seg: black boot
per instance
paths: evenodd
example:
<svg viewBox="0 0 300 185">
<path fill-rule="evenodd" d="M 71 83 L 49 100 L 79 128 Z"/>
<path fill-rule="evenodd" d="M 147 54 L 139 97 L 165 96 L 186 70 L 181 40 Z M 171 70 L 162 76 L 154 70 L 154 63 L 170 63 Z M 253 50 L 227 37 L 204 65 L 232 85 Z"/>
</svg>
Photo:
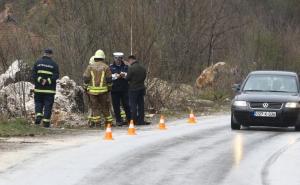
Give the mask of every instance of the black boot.
<svg viewBox="0 0 300 185">
<path fill-rule="evenodd" d="M 123 123 L 123 126 L 129 126 L 130 122 L 131 121 L 124 120 L 126 121 L 123 121 L 122 125 Z"/>
<path fill-rule="evenodd" d="M 138 123 L 135 125 L 150 125 L 152 123 L 150 122 L 145 121 L 143 122 Z"/>
<path fill-rule="evenodd" d="M 35 125 L 38 126 L 41 124 L 42 117 L 41 119 L 41 117 L 37 117 L 35 120 Z"/>
<path fill-rule="evenodd" d="M 50 124 L 51 126 L 50 122 L 43 122 L 43 127 L 48 128 L 50 128 Z"/>
<path fill-rule="evenodd" d="M 123 125 L 123 122 L 116 122 L 116 125 L 120 127 L 124 126 Z"/>
</svg>

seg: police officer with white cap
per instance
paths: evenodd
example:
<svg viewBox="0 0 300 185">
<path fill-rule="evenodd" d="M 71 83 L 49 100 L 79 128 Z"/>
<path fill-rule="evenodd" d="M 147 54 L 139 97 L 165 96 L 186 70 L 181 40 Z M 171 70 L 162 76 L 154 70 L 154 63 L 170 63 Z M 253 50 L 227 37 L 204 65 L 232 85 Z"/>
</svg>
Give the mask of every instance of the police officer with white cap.
<svg viewBox="0 0 300 185">
<path fill-rule="evenodd" d="M 130 121 L 130 115 L 131 117 L 129 105 L 128 90 L 128 82 L 126 79 L 127 74 L 128 70 L 128 66 L 123 62 L 124 53 L 120 52 L 114 52 L 113 55 L 114 60 L 113 64 L 110 65 L 110 69 L 112 73 L 112 82 L 113 82 L 111 94 L 113 107 L 116 119 L 116 123 L 119 127 L 125 124 L 128 124 L 128 121 Z M 126 120 L 127 121 L 123 122 L 121 114 L 121 108 L 120 110 L 121 102 L 123 108 L 126 115 Z"/>
</svg>

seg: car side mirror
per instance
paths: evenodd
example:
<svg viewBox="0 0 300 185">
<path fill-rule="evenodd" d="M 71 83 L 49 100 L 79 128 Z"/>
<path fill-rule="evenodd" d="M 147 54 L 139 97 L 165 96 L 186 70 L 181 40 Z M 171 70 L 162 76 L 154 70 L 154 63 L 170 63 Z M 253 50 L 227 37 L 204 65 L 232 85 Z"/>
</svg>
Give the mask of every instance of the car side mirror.
<svg viewBox="0 0 300 185">
<path fill-rule="evenodd" d="M 236 92 L 240 91 L 241 89 L 241 84 L 235 84 L 232 86 L 232 90 Z"/>
</svg>

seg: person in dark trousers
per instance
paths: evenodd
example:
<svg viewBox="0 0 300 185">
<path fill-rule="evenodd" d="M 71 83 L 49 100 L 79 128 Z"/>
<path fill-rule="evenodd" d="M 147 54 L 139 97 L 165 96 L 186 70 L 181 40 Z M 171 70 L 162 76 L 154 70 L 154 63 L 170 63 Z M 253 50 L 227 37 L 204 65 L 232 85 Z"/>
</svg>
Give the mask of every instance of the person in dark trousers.
<svg viewBox="0 0 300 185">
<path fill-rule="evenodd" d="M 48 128 L 50 125 L 52 112 L 52 108 L 54 103 L 54 99 L 56 91 L 56 81 L 59 77 L 59 68 L 57 64 L 52 60 L 53 51 L 50 49 L 44 49 L 44 56 L 35 63 L 32 70 L 32 77 L 34 81 L 35 87 L 34 91 L 35 113 L 36 118 L 35 119 L 35 124 L 40 125 L 42 121 L 44 127 Z"/>
<path fill-rule="evenodd" d="M 135 56 L 131 54 L 128 58 L 129 67 L 128 72 L 126 79 L 128 80 L 129 84 L 129 98 L 131 113 L 131 118 L 137 126 L 138 125 L 146 125 L 150 124 L 149 122 L 145 122 L 144 117 L 145 117 L 144 112 L 144 104 L 145 88 L 145 84 L 144 84 L 146 77 L 146 69 L 137 61 Z"/>
<path fill-rule="evenodd" d="M 124 54 L 120 52 L 116 52 L 113 54 L 114 58 L 114 63 L 110 65 L 110 69 L 112 73 L 112 82 L 113 82 L 111 94 L 112 99 L 112 103 L 116 119 L 116 123 L 118 126 L 127 125 L 131 118 L 129 105 L 128 88 L 128 82 L 126 78 L 128 71 L 128 66 L 124 64 L 123 59 Z M 126 116 L 126 120 L 127 121 L 123 122 L 121 114 L 120 103 L 122 103 L 122 106 L 124 110 Z M 122 111 L 122 115 L 124 114 Z"/>
</svg>

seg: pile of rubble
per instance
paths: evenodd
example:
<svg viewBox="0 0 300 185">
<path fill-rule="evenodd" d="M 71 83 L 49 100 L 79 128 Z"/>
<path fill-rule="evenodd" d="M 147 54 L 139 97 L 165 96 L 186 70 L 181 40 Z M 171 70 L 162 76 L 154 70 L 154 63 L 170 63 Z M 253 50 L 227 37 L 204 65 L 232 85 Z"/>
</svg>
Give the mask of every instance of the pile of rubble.
<svg viewBox="0 0 300 185">
<path fill-rule="evenodd" d="M 224 62 L 219 62 L 215 64 L 208 67 L 209 68 L 204 69 L 200 75 L 197 79 L 195 84 L 197 88 L 202 89 L 213 85 L 215 81 L 216 77 L 217 74 L 225 68 L 226 67 L 224 67 L 226 63 Z"/>
<path fill-rule="evenodd" d="M 0 75 L 0 89 L 1 89 L 5 86 L 10 85 L 8 84 L 14 83 L 20 81 L 30 81 L 31 79 L 31 68 L 25 63 L 21 61 L 17 60 L 13 62 L 6 71 L 5 73 Z"/>
<path fill-rule="evenodd" d="M 185 84 L 171 83 L 157 78 L 153 78 L 148 80 L 147 85 L 147 90 L 146 101 L 147 107 L 155 110 L 168 109 L 174 110 L 178 110 L 197 109 L 201 107 L 209 107 L 213 106 L 213 101 L 199 99 L 198 92 L 193 86 Z"/>
<path fill-rule="evenodd" d="M 33 93 L 34 85 L 30 82 L 30 68 L 21 66 L 27 66 L 21 61 L 15 61 L 4 74 L 0 75 L 0 99 L 1 103 L 0 108 L 1 112 L 13 117 L 22 116 L 26 115 L 28 117 L 34 119 L 34 98 Z M 65 123 L 72 125 L 85 125 L 86 121 L 83 116 L 85 103 L 83 90 L 79 85 L 78 87 L 73 80 L 66 76 L 65 76 L 58 80 L 53 113 L 53 122 L 55 126 L 59 126 Z M 23 74 L 29 74 L 28 76 Z"/>
</svg>

